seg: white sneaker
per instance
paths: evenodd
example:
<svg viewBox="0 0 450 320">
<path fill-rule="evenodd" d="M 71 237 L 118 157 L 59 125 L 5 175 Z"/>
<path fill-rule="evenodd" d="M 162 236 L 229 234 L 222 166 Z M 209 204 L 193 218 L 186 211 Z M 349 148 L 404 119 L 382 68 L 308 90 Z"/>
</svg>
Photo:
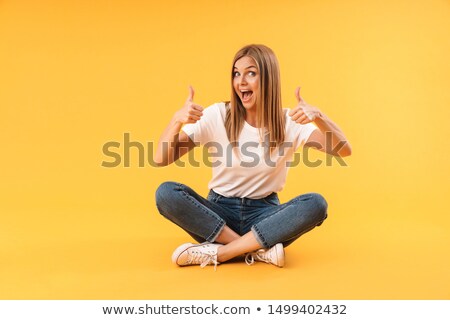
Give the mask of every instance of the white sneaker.
<svg viewBox="0 0 450 320">
<path fill-rule="evenodd" d="M 172 261 L 176 264 L 180 266 L 195 265 L 200 265 L 202 268 L 209 264 L 214 264 L 214 271 L 219 263 L 217 260 L 217 250 L 223 244 L 217 244 L 207 242 L 199 244 L 186 243 L 178 247 L 174 252 L 172 256 Z"/>
<path fill-rule="evenodd" d="M 268 249 L 260 249 L 253 252 L 247 253 L 245 257 L 245 260 L 248 265 L 252 265 L 255 261 L 259 261 L 269 263 L 279 267 L 283 267 L 285 262 L 284 251 L 283 244 L 279 243 Z"/>
</svg>

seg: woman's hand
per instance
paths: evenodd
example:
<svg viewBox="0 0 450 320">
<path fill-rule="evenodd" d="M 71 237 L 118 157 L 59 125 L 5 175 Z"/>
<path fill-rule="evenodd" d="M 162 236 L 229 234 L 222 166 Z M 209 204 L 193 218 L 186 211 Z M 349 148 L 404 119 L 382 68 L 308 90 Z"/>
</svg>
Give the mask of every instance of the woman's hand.
<svg viewBox="0 0 450 320">
<path fill-rule="evenodd" d="M 298 102 L 297 106 L 290 110 L 289 115 L 294 122 L 301 124 L 306 124 L 314 121 L 318 117 L 320 116 L 320 110 L 317 108 L 308 104 L 301 98 L 300 93 L 300 87 L 297 87 L 295 94 Z"/>
<path fill-rule="evenodd" d="M 176 122 L 178 122 L 182 124 L 192 123 L 196 123 L 200 119 L 203 114 L 202 111 L 203 111 L 203 107 L 194 103 L 193 100 L 194 94 L 194 90 L 191 85 L 190 87 L 189 85 L 189 95 L 184 105 L 180 110 L 176 112 L 174 117 Z"/>
<path fill-rule="evenodd" d="M 317 108 L 306 103 L 300 96 L 300 87 L 297 87 L 295 95 L 298 101 L 297 106 L 290 111 L 289 115 L 293 121 L 303 125 L 314 121 L 315 126 L 317 127 L 310 135 L 304 146 L 314 147 L 319 150 L 335 156 L 344 157 L 351 155 L 352 151 L 349 143 L 341 129 L 336 124 Z"/>
<path fill-rule="evenodd" d="M 165 166 L 175 161 L 188 152 L 193 149 L 196 145 L 181 128 L 184 124 L 197 122 L 201 118 L 203 109 L 201 106 L 193 103 L 194 91 L 190 85 L 189 90 L 189 95 L 183 107 L 174 114 L 170 122 L 161 135 L 155 155 L 154 162 L 159 166 Z"/>
</svg>

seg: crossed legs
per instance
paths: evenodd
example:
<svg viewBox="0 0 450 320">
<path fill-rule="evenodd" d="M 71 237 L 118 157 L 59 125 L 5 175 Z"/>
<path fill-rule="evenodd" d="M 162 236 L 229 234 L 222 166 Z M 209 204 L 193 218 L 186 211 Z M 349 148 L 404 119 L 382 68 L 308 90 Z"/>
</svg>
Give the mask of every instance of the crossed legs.
<svg viewBox="0 0 450 320">
<path fill-rule="evenodd" d="M 242 236 L 240 236 L 235 232 L 227 226 L 225 226 L 220 233 L 215 241 L 224 245 L 218 248 L 217 258 L 219 262 L 224 262 L 233 258 L 240 255 L 262 248 L 256 239 L 252 231 L 250 231 Z"/>
<path fill-rule="evenodd" d="M 218 243 L 223 245 L 212 245 L 206 249 L 213 253 L 218 262 L 224 262 L 240 255 L 261 249 L 268 250 L 278 243 L 282 242 L 287 245 L 309 230 L 320 224 L 326 217 L 326 202 L 319 194 L 306 194 L 298 197 L 285 204 L 273 207 L 253 226 L 251 230 L 241 236 L 233 230 L 226 224 L 227 214 L 225 209 L 219 205 L 205 199 L 183 184 L 172 182 L 164 182 L 158 189 L 156 193 L 156 203 L 159 211 L 165 217 L 181 227 L 200 242 L 207 241 L 213 243 Z M 280 254 L 279 246 L 276 253 Z"/>
</svg>

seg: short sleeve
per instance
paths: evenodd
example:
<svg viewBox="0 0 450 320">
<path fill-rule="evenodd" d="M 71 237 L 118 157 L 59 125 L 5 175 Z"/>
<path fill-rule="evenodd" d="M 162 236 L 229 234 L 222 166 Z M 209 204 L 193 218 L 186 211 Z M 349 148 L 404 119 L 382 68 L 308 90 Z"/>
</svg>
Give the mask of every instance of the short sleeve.
<svg viewBox="0 0 450 320">
<path fill-rule="evenodd" d="M 299 136 L 299 145 L 297 145 L 297 148 L 306 143 L 313 131 L 317 129 L 317 128 L 313 123 L 309 123 L 304 125 L 299 124 L 297 125 L 301 126 Z"/>
<path fill-rule="evenodd" d="M 182 129 L 190 138 L 195 144 L 203 145 L 210 141 L 213 141 L 214 134 L 214 130 L 217 126 L 218 120 L 220 116 L 219 106 L 218 104 L 214 104 L 203 110 L 203 115 L 200 120 L 195 123 L 191 124 L 186 124 Z"/>
<path fill-rule="evenodd" d="M 305 124 L 305 125 L 294 122 L 288 115 L 288 110 L 286 113 L 286 131 L 288 139 L 294 143 L 295 150 L 306 143 L 313 131 L 318 128 L 312 123 Z"/>
</svg>

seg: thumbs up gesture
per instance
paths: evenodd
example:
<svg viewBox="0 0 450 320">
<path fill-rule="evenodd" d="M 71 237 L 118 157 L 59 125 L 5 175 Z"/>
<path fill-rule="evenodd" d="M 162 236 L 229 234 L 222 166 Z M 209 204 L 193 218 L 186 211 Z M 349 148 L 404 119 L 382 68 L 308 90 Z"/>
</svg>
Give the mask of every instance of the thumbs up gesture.
<svg viewBox="0 0 450 320">
<path fill-rule="evenodd" d="M 298 102 L 297 106 L 290 110 L 289 115 L 294 122 L 301 124 L 306 124 L 314 121 L 320 114 L 320 110 L 317 108 L 306 103 L 300 95 L 300 87 L 297 87 L 295 94 Z"/>
<path fill-rule="evenodd" d="M 183 124 L 192 123 L 196 123 L 202 117 L 203 113 L 203 107 L 194 103 L 193 101 L 194 95 L 194 90 L 191 85 L 190 87 L 189 85 L 189 94 L 187 99 L 184 105 L 175 115 L 176 121 L 177 121 Z"/>
</svg>

